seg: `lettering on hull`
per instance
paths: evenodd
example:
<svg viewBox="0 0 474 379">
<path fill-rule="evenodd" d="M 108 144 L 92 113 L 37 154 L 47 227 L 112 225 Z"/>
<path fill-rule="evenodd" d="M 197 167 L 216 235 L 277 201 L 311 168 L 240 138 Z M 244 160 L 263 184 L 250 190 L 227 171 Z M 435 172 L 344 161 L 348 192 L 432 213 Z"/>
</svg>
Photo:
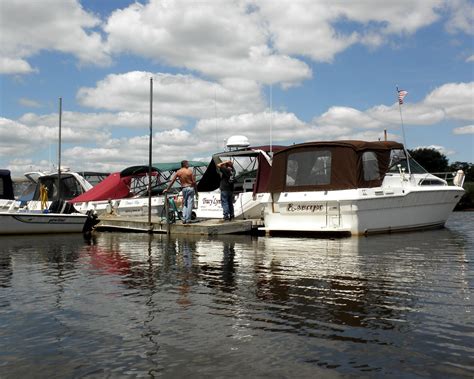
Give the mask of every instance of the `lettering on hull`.
<svg viewBox="0 0 474 379">
<path fill-rule="evenodd" d="M 315 213 L 324 212 L 325 210 L 325 205 L 323 204 L 318 203 L 314 204 L 297 204 L 289 203 L 286 208 L 287 213 Z"/>
</svg>

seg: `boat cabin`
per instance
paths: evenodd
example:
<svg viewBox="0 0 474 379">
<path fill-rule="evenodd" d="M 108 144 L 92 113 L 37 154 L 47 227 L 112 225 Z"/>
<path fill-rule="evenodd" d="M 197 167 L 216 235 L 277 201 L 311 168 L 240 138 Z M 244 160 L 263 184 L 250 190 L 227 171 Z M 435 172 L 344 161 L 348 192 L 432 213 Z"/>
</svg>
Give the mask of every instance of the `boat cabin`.
<svg viewBox="0 0 474 379">
<path fill-rule="evenodd" d="M 1 169 L 0 172 L 0 199 L 11 200 L 15 199 L 14 198 L 14 193 L 13 184 L 10 171 L 5 169 Z"/>
<path fill-rule="evenodd" d="M 214 154 L 202 178 L 198 184 L 198 192 L 210 192 L 219 188 L 221 178 L 217 168 L 217 164 L 223 161 L 232 160 L 236 172 L 234 186 L 234 194 L 245 192 L 259 193 L 266 192 L 271 169 L 271 153 L 284 149 L 284 146 L 257 146 L 255 147 L 248 147 L 232 149 L 220 153 Z"/>
<path fill-rule="evenodd" d="M 379 187 L 389 169 L 393 165 L 394 151 L 403 151 L 403 145 L 397 142 L 387 141 L 369 142 L 353 140 L 344 141 L 318 142 L 303 143 L 291 146 L 274 154 L 271 174 L 267 191 L 274 193 L 285 192 L 342 190 L 360 188 Z"/>
</svg>

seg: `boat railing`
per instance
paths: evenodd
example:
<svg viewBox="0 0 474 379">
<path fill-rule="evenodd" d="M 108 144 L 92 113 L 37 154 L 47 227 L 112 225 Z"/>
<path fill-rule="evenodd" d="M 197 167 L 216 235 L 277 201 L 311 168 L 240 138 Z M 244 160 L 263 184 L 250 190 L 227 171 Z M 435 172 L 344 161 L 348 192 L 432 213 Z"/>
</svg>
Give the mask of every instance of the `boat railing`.
<svg viewBox="0 0 474 379">
<path fill-rule="evenodd" d="M 450 185 L 461 187 L 463 187 L 464 182 L 465 178 L 465 175 L 463 170 L 459 170 L 454 172 L 453 171 L 445 172 L 437 172 L 431 173 L 431 174 L 440 178 L 444 180 Z"/>
</svg>

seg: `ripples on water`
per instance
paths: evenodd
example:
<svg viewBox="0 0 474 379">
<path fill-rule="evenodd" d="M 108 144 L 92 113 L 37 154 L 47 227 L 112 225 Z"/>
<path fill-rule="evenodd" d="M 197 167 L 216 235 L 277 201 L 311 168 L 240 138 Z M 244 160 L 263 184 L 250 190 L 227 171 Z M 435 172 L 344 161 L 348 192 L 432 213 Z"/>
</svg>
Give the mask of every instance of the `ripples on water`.
<svg viewBox="0 0 474 379">
<path fill-rule="evenodd" d="M 231 236 L 216 238 L 170 238 L 158 235 L 101 233 L 88 240 L 79 235 L 0 238 L 0 378 L 127 377 L 354 377 L 429 377 L 472 378 L 474 374 L 473 261 L 474 250 L 473 213 L 455 213 L 444 230 L 355 238 L 332 239 Z"/>
</svg>

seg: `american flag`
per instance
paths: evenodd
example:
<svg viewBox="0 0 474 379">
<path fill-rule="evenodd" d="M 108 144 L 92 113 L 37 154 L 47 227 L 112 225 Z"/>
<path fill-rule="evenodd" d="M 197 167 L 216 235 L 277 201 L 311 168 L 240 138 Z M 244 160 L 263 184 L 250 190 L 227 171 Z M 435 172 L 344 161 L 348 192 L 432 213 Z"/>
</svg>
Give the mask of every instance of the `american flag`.
<svg viewBox="0 0 474 379">
<path fill-rule="evenodd" d="M 408 93 L 407 91 L 403 90 L 398 90 L 398 100 L 400 105 L 403 104 L 403 100 L 404 98 Z"/>
</svg>

